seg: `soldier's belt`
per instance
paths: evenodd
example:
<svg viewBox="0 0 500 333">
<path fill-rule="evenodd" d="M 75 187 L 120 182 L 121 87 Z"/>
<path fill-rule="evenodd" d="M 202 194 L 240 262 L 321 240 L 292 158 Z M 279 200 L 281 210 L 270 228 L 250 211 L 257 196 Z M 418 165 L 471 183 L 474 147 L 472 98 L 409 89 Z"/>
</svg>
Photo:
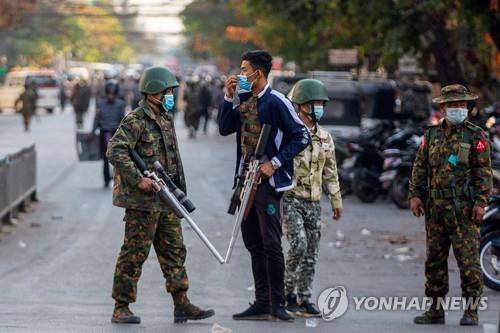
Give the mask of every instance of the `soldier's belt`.
<svg viewBox="0 0 500 333">
<path fill-rule="evenodd" d="M 430 192 L 430 198 L 435 199 L 447 199 L 467 195 L 467 192 L 465 188 L 461 187 L 455 187 L 457 188 L 439 189 L 431 189 Z"/>
</svg>

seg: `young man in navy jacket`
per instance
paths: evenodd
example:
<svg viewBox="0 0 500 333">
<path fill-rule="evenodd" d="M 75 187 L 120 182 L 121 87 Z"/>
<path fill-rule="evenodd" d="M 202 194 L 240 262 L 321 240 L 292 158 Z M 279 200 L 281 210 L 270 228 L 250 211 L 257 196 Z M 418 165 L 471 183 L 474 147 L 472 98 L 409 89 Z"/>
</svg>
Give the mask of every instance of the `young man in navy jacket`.
<svg viewBox="0 0 500 333">
<path fill-rule="evenodd" d="M 261 164 L 260 169 L 263 179 L 259 186 L 248 218 L 242 222 L 241 230 L 245 246 L 250 253 L 255 286 L 255 301 L 247 310 L 232 316 L 236 320 L 266 319 L 270 318 L 285 321 L 295 320 L 285 310 L 284 281 L 284 258 L 281 245 L 281 200 L 283 191 L 293 188 L 293 160 L 310 142 L 310 137 L 304 125 L 297 115 L 290 101 L 282 94 L 272 89 L 266 81 L 272 66 L 272 57 L 268 52 L 259 50 L 245 52 L 242 56 L 240 76 L 230 76 L 225 83 L 225 96 L 219 115 L 219 132 L 224 136 L 237 133 L 237 170 L 242 166 L 244 157 L 254 154 L 262 124 L 272 125 L 271 135 L 265 150 L 268 161 Z M 233 99 L 237 86 L 239 103 L 235 103 Z"/>
</svg>

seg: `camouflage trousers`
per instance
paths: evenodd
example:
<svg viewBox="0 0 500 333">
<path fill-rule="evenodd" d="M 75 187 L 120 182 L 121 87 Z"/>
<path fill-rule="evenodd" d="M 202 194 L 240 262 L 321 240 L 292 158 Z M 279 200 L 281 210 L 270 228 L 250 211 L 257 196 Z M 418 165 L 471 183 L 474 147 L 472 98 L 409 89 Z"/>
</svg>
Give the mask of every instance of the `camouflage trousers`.
<svg viewBox="0 0 500 333">
<path fill-rule="evenodd" d="M 479 227 L 471 220 L 473 204 L 465 198 L 456 198 L 457 207 L 452 199 L 434 199 L 430 202 L 426 222 L 426 241 L 427 259 L 425 265 L 425 274 L 426 278 L 425 289 L 426 297 L 444 297 L 449 290 L 448 279 L 448 256 L 451 245 L 460 271 L 462 297 L 480 297 L 482 292 L 483 280 L 479 258 L 479 252 L 480 234 Z"/>
<path fill-rule="evenodd" d="M 285 293 L 288 295 L 297 292 L 299 301 L 309 300 L 312 295 L 312 284 L 315 272 L 315 265 L 318 258 L 321 223 L 321 207 L 319 201 L 315 202 L 291 197 L 285 197 L 283 203 L 284 218 L 283 218 L 284 232 L 290 245 L 286 260 L 285 285 Z"/>
<path fill-rule="evenodd" d="M 142 266 L 149 254 L 150 248 L 154 246 L 158 261 L 165 279 L 166 279 L 166 291 L 173 294 L 188 291 L 188 278 L 184 265 L 186 254 L 186 249 L 183 243 L 181 221 L 172 213 L 151 212 L 127 209 L 124 217 L 125 225 L 125 232 L 124 241 L 116 265 L 112 294 L 113 298 L 117 301 L 128 303 L 135 302 L 137 293 L 137 284 L 142 271 Z"/>
</svg>

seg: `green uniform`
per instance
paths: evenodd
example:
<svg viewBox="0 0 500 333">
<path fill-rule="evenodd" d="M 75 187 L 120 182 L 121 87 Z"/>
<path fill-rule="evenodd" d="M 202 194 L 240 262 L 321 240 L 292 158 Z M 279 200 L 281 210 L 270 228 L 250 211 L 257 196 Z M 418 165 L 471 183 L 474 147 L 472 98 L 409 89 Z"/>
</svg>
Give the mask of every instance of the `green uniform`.
<svg viewBox="0 0 500 333">
<path fill-rule="evenodd" d="M 485 207 L 492 186 L 489 142 L 483 130 L 470 122 L 466 121 L 458 126 L 452 126 L 446 131 L 444 122 L 440 125 L 429 127 L 426 131 L 415 161 L 410 186 L 410 198 L 419 197 L 426 205 L 426 223 L 427 257 L 425 266 L 426 284 L 426 295 L 433 298 L 444 297 L 448 291 L 448 269 L 447 262 L 450 246 L 452 246 L 460 271 L 462 293 L 463 297 L 479 297 L 482 292 L 482 276 L 479 260 L 479 226 L 472 221 L 472 209 L 474 205 Z"/>
<path fill-rule="evenodd" d="M 142 265 L 148 256 L 151 245 L 155 247 L 159 263 L 166 281 L 166 287 L 167 291 L 174 294 L 188 290 L 188 279 L 184 265 L 186 250 L 183 241 L 182 230 L 180 221 L 158 197 L 154 192 L 143 192 L 137 187 L 142 175 L 129 156 L 129 148 L 135 149 L 144 160 L 148 167 L 152 167 L 153 163 L 157 160 L 165 166 L 167 171 L 171 175 L 175 175 L 174 180 L 179 187 L 185 191 L 185 183 L 182 165 L 178 149 L 173 120 L 170 114 L 143 100 L 139 107 L 126 116 L 108 145 L 107 156 L 115 168 L 113 198 L 113 204 L 126 209 L 125 218 L 125 239 L 116 266 L 112 295 L 115 300 L 125 303 L 135 302 L 136 297 L 138 280 L 141 274 Z"/>
<path fill-rule="evenodd" d="M 309 131 L 313 142 L 294 159 L 294 176 L 295 188 L 285 193 L 284 202 L 284 231 L 290 245 L 286 262 L 285 289 L 286 294 L 292 294 L 297 290 L 299 300 L 308 301 L 312 294 L 312 286 L 318 254 L 321 230 L 321 209 L 320 202 L 322 191 L 330 195 L 331 209 L 342 208 L 342 204 L 336 164 L 334 143 L 330 134 L 317 124 L 317 131 Z"/>
</svg>

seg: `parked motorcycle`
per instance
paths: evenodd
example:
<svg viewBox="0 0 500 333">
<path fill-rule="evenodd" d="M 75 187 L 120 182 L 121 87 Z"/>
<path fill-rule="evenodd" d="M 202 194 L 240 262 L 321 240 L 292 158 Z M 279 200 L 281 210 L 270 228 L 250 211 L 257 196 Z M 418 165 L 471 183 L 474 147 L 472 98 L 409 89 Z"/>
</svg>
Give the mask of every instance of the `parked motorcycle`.
<svg viewBox="0 0 500 333">
<path fill-rule="evenodd" d="M 376 136 L 369 139 L 358 142 L 356 152 L 353 156 L 355 160 L 352 167 L 350 175 L 352 175 L 351 185 L 353 192 L 361 201 L 369 203 L 375 201 L 379 195 L 387 195 L 389 192 L 389 186 L 384 187 L 380 177 L 384 171 L 384 164 L 385 158 L 383 151 L 390 149 L 395 149 L 406 152 L 413 141 L 421 135 L 423 127 L 410 122 L 395 130 L 391 130 L 389 135 L 386 134 L 388 128 L 382 129 Z M 401 193 L 404 192 L 409 176 L 406 166 L 410 161 L 412 165 L 412 156 L 406 156 L 405 152 L 405 168 L 401 168 L 399 174 L 393 172 L 391 176 L 393 180 L 396 175 L 398 184 L 394 184 L 394 199 L 401 205 L 408 205 L 403 202 L 407 199 L 401 197 Z"/>
<path fill-rule="evenodd" d="M 500 292 L 500 195 L 494 195 L 490 197 L 489 205 L 486 210 L 480 230 L 481 231 L 480 254 L 480 263 L 484 278 L 484 283 L 489 287 Z"/>
<path fill-rule="evenodd" d="M 413 165 L 418 149 L 420 138 L 417 137 L 408 147 L 406 150 L 394 149 L 388 149 L 384 151 L 385 160 L 383 166 L 384 172 L 380 175 L 379 180 L 382 185 L 382 187 L 388 194 L 391 200 L 400 208 L 405 209 L 409 208 L 408 194 L 409 190 L 409 182 L 411 178 Z"/>
</svg>

